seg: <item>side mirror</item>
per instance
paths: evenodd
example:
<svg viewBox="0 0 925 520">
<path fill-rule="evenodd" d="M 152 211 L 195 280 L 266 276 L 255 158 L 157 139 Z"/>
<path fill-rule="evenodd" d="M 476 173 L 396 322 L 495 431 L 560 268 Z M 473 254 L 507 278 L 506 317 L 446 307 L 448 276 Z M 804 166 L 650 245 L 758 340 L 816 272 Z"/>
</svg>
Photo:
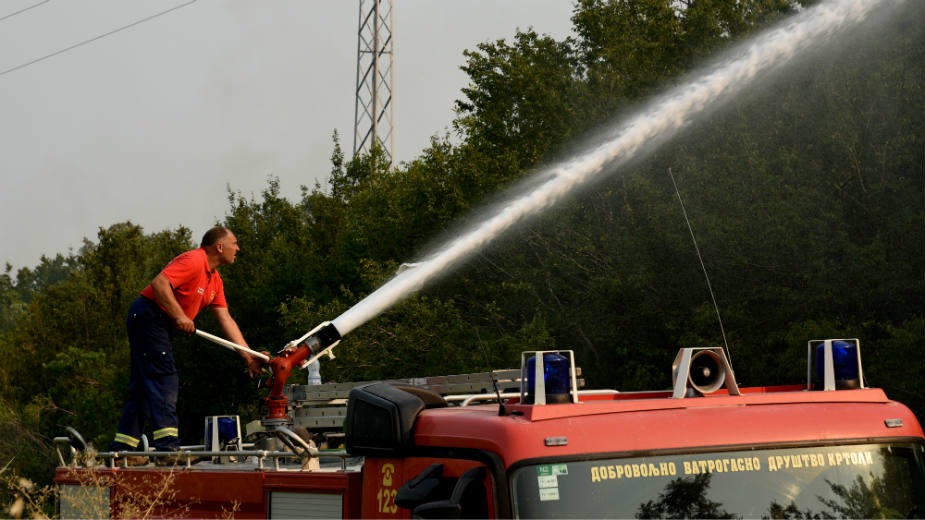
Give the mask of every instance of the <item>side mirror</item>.
<svg viewBox="0 0 925 520">
<path fill-rule="evenodd" d="M 443 469 L 443 464 L 435 463 L 429 466 L 418 475 L 412 479 L 404 483 L 398 491 L 395 497 L 394 501 L 397 506 L 406 509 L 413 510 L 420 505 L 430 500 L 434 497 L 434 492 L 440 486 Z"/>
<path fill-rule="evenodd" d="M 424 503 L 414 509 L 412 513 L 412 518 L 433 519 L 487 518 L 487 498 L 483 484 L 485 473 L 485 468 L 480 466 L 469 470 L 459 477 L 449 499 Z"/>
<path fill-rule="evenodd" d="M 353 455 L 392 456 L 403 454 L 413 443 L 413 426 L 418 413 L 426 407 L 425 402 L 417 396 L 385 383 L 375 383 L 355 388 L 350 392 L 345 423 L 345 446 L 347 451 Z"/>
</svg>

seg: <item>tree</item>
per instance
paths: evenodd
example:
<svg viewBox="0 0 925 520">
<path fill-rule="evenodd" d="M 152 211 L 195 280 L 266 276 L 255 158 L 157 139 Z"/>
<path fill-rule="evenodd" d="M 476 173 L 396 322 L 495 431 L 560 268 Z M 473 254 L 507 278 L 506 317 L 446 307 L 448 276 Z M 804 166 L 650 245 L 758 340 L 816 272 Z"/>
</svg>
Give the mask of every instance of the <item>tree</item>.
<svg viewBox="0 0 925 520">
<path fill-rule="evenodd" d="M 504 40 L 478 45 L 478 51 L 463 51 L 468 61 L 461 69 L 469 76 L 470 85 L 461 90 L 467 99 L 456 101 L 457 117 L 453 125 L 466 139 L 465 148 L 477 157 L 484 157 L 483 164 L 491 168 L 484 172 L 496 176 L 486 187 L 495 188 L 535 165 L 553 149 L 574 136 L 576 99 L 580 97 L 579 69 L 571 41 L 557 42 L 549 36 L 540 36 L 532 30 L 516 33 L 510 45 Z"/>
<path fill-rule="evenodd" d="M 656 502 L 651 500 L 641 504 L 635 516 L 640 519 L 651 518 L 738 518 L 724 509 L 721 503 L 709 500 L 708 493 L 712 474 L 706 473 L 686 478 L 680 477 L 669 482 Z"/>
</svg>

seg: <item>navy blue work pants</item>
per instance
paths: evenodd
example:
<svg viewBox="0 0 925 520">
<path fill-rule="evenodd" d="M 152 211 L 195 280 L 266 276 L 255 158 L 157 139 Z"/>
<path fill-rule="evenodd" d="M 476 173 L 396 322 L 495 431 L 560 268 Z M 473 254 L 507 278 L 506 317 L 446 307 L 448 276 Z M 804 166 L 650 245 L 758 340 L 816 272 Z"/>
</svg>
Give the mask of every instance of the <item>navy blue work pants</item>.
<svg viewBox="0 0 925 520">
<path fill-rule="evenodd" d="M 110 447 L 110 451 L 133 451 L 139 448 L 140 437 L 144 431 L 146 419 L 150 418 L 153 429 L 153 446 L 159 450 L 179 450 L 178 420 L 176 408 L 179 383 L 171 345 L 171 322 L 166 313 L 153 301 L 141 295 L 131 305 L 127 319 L 127 327 L 131 353 L 131 376 L 128 397 L 124 406 L 117 433 Z"/>
</svg>

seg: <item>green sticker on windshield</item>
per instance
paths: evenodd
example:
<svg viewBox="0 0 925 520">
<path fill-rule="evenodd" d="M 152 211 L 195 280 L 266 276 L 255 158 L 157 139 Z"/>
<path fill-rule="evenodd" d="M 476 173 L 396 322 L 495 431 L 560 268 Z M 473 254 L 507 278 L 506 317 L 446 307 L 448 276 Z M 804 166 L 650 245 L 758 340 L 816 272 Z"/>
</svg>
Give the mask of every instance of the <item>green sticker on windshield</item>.
<svg viewBox="0 0 925 520">
<path fill-rule="evenodd" d="M 536 466 L 537 477 L 547 476 L 558 475 L 567 475 L 568 471 L 567 464 L 562 463 L 560 464 L 552 464 L 540 465 Z"/>
</svg>

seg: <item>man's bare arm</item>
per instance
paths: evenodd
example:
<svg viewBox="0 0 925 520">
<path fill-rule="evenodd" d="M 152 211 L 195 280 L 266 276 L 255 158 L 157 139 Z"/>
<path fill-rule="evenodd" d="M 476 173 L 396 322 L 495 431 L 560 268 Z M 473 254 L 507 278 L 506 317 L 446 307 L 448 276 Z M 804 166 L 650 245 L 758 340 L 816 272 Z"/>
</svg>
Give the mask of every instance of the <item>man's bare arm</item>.
<svg viewBox="0 0 925 520">
<path fill-rule="evenodd" d="M 212 307 L 213 314 L 218 322 L 220 327 L 228 340 L 239 345 L 250 348 L 247 344 L 236 322 L 231 316 L 227 307 Z M 245 361 L 247 365 L 251 377 L 258 375 L 263 365 L 261 360 L 245 352 L 238 350 L 238 352 Z"/>
<path fill-rule="evenodd" d="M 182 308 L 174 296 L 172 287 L 167 277 L 162 272 L 152 280 L 151 285 L 157 303 L 164 308 L 176 327 L 180 330 L 189 334 L 195 333 L 195 325 L 193 321 L 187 317 Z"/>
</svg>

